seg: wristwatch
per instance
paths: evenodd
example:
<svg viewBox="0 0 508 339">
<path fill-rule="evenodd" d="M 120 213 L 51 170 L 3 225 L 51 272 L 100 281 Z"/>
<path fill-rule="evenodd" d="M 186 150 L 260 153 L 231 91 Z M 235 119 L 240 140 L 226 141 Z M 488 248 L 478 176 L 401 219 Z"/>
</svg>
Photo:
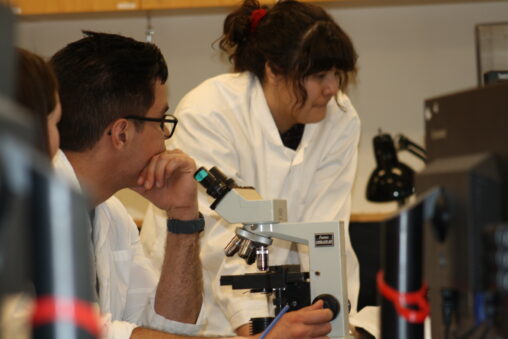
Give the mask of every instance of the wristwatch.
<svg viewBox="0 0 508 339">
<path fill-rule="evenodd" d="M 186 221 L 175 219 L 167 219 L 167 231 L 176 234 L 192 234 L 202 232 L 204 229 L 205 224 L 203 215 L 199 212 L 198 218 L 193 220 L 186 220 Z"/>
</svg>

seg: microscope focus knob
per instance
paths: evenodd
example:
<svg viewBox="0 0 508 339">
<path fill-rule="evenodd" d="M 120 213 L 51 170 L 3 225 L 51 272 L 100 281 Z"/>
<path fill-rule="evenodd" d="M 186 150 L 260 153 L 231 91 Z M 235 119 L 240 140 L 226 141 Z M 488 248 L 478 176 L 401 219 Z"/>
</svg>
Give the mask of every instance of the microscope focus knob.
<svg viewBox="0 0 508 339">
<path fill-rule="evenodd" d="M 332 295 L 328 294 L 321 294 L 314 298 L 313 302 L 312 300 L 312 304 L 313 304 L 319 300 L 323 300 L 324 304 L 324 308 L 327 308 L 331 310 L 333 314 L 332 321 L 336 318 L 340 311 L 340 304 L 338 300 Z"/>
</svg>

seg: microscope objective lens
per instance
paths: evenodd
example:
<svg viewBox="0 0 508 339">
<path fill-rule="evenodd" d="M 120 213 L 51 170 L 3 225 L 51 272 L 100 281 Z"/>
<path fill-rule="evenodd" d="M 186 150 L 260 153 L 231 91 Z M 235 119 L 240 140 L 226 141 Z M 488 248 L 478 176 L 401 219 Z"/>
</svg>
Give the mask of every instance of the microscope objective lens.
<svg viewBox="0 0 508 339">
<path fill-rule="evenodd" d="M 249 257 L 254 250 L 254 245 L 253 247 L 252 241 L 244 239 L 242 242 L 241 247 L 239 251 L 239 255 L 240 257 L 245 259 Z"/>
<path fill-rule="evenodd" d="M 264 246 L 259 246 L 256 251 L 257 267 L 260 271 L 267 271 L 269 266 L 268 259 L 268 248 Z"/>
<path fill-rule="evenodd" d="M 240 249 L 242 243 L 242 239 L 239 237 L 235 235 L 227 245 L 225 248 L 225 255 L 229 257 L 230 257 L 237 253 Z"/>
<path fill-rule="evenodd" d="M 249 257 L 245 259 L 247 264 L 250 265 L 252 265 L 255 261 L 256 263 L 256 259 L 257 255 L 255 251 L 252 251 Z"/>
</svg>

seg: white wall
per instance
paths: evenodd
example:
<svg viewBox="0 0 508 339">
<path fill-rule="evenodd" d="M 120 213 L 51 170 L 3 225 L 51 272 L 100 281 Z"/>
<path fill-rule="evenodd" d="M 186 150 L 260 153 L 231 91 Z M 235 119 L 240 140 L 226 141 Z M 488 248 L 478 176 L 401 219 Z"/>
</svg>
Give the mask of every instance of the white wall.
<svg viewBox="0 0 508 339">
<path fill-rule="evenodd" d="M 329 3 L 326 8 L 349 34 L 356 46 L 359 56 L 359 71 L 357 83 L 350 94 L 363 122 L 358 173 L 353 194 L 353 212 L 359 213 L 388 211 L 396 207 L 392 204 L 375 204 L 367 202 L 364 197 L 365 186 L 369 175 L 375 165 L 371 142 L 378 129 L 394 134 L 402 133 L 419 143 L 423 143 L 424 128 L 422 111 L 424 99 L 476 85 L 476 71 L 474 26 L 479 23 L 508 21 L 508 2 L 482 2 L 472 3 L 412 6 L 399 6 L 344 8 Z M 170 71 L 170 105 L 174 107 L 180 98 L 189 90 L 207 77 L 227 71 L 230 67 L 220 54 L 209 45 L 220 35 L 223 19 L 228 12 L 224 10 L 155 14 L 152 23 L 155 33 L 155 40 L 166 57 Z M 80 30 L 85 29 L 123 34 L 141 40 L 145 39 L 146 19 L 140 16 L 132 17 L 113 17 L 58 19 L 19 22 L 18 37 L 19 45 L 45 56 L 50 56 L 65 44 L 81 37 Z M 122 191 L 119 195 L 130 208 L 135 217 L 142 217 L 146 203 L 133 193 Z M 400 155 L 401 159 L 417 169 L 422 167 L 421 161 L 407 155 Z"/>
</svg>

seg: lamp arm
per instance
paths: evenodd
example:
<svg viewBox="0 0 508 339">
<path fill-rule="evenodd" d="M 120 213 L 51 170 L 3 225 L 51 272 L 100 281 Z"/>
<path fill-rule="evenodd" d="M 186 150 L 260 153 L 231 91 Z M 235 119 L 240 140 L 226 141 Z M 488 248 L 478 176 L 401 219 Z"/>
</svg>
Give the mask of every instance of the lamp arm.
<svg viewBox="0 0 508 339">
<path fill-rule="evenodd" d="M 412 141 L 408 138 L 401 134 L 400 133 L 397 137 L 397 146 L 398 150 L 406 150 L 408 151 L 420 159 L 424 162 L 428 161 L 427 160 L 427 153 L 425 149 Z"/>
<path fill-rule="evenodd" d="M 425 163 L 427 162 L 426 156 L 422 154 L 421 154 L 417 151 L 413 150 L 415 149 L 407 148 L 406 150 L 420 159 Z"/>
</svg>

